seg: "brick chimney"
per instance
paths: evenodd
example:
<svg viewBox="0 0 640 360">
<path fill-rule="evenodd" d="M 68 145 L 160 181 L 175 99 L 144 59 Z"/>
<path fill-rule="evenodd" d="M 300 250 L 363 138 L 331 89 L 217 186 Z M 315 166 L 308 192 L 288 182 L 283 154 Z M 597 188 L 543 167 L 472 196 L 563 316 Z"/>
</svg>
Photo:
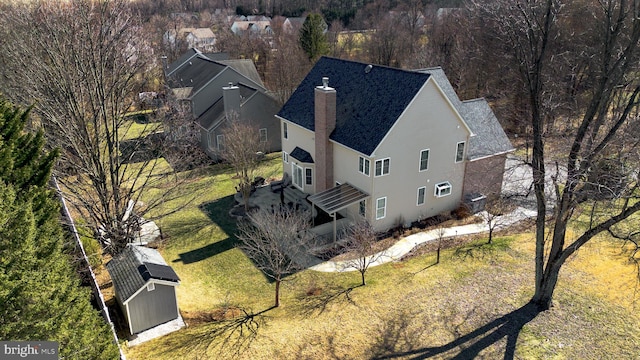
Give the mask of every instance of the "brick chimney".
<svg viewBox="0 0 640 360">
<path fill-rule="evenodd" d="M 223 87 L 223 101 L 225 114 L 228 118 L 234 112 L 239 119 L 240 113 L 240 94 L 239 87 L 234 85 L 230 82 L 227 86 Z"/>
<path fill-rule="evenodd" d="M 316 167 L 315 171 L 316 175 L 316 193 L 334 187 L 333 172 L 333 148 L 329 138 L 336 126 L 336 90 L 328 85 L 329 79 L 323 76 L 322 81 L 323 85 L 315 87 L 315 147 Z"/>
</svg>

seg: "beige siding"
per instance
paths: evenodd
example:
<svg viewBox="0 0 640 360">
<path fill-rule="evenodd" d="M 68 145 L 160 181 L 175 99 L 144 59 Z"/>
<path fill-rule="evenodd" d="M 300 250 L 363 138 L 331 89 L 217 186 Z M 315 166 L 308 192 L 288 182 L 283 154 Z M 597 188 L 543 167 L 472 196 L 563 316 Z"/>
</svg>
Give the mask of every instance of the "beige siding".
<svg viewBox="0 0 640 360">
<path fill-rule="evenodd" d="M 461 203 L 463 187 L 464 162 L 455 163 L 457 143 L 463 141 L 468 144 L 469 132 L 458 115 L 431 79 L 425 85 L 374 153 L 372 161 L 372 177 L 375 171 L 375 160 L 379 159 L 390 158 L 390 174 L 374 178 L 369 207 L 374 211 L 376 198 L 387 197 L 386 218 L 372 222 L 377 230 L 384 230 L 401 223 L 406 224 L 418 219 L 430 217 L 442 212 L 455 209 Z M 434 195 L 435 185 L 446 181 L 451 184 L 451 194 L 440 198 Z M 419 172 L 420 152 L 424 149 L 430 149 L 428 170 Z M 417 206 L 418 187 L 426 187 L 424 205 Z"/>
<path fill-rule="evenodd" d="M 284 120 L 281 120 L 280 136 L 282 137 L 282 151 L 290 154 L 296 146 L 310 153 L 315 162 L 316 157 L 315 154 L 315 140 L 313 132 L 290 122 L 286 121 L 288 130 L 288 139 L 284 139 L 283 134 L 283 124 Z M 297 164 L 303 168 L 311 168 L 315 177 L 315 164 L 300 163 L 299 161 L 289 156 L 289 163 L 283 163 L 283 172 L 285 172 L 292 176 L 292 162 Z M 314 184 L 310 186 L 303 184 L 303 191 L 310 194 L 315 194 L 315 178 L 314 180 Z"/>
</svg>

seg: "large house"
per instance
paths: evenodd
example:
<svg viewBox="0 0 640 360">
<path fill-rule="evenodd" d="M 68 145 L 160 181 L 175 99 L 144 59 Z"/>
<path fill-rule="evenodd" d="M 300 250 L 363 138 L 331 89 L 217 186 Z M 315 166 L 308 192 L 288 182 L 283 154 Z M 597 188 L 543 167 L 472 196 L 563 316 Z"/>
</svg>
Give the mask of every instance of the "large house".
<svg viewBox="0 0 640 360">
<path fill-rule="evenodd" d="M 322 56 L 277 115 L 281 122 L 283 159 L 283 169 L 298 189 L 311 195 L 308 200 L 331 215 L 339 214 L 347 218 L 363 216 L 379 231 L 456 209 L 466 199 L 500 193 L 506 154 L 514 149 L 485 100 L 460 101 L 441 68 L 410 71 L 326 57 Z"/>
<path fill-rule="evenodd" d="M 200 133 L 200 144 L 210 157 L 217 160 L 219 151 L 224 144 L 223 130 L 230 114 L 236 113 L 242 121 L 247 121 L 258 128 L 263 146 L 260 150 L 271 152 L 281 150 L 279 121 L 273 117 L 279 108 L 278 102 L 266 89 L 252 61 L 248 59 L 229 60 L 218 54 L 205 54 L 195 49 L 190 49 L 175 62 L 165 65 L 166 82 L 171 89 L 174 97 L 183 102 L 197 123 Z"/>
</svg>

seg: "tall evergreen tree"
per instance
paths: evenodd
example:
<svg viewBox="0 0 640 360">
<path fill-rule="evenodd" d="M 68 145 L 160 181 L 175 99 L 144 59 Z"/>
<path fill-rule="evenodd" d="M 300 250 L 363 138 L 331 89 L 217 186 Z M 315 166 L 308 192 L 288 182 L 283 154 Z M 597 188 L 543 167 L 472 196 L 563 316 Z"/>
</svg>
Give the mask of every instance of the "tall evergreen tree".
<svg viewBox="0 0 640 360">
<path fill-rule="evenodd" d="M 320 56 L 328 54 L 329 50 L 329 45 L 325 32 L 326 34 L 327 27 L 321 15 L 316 13 L 312 13 L 307 16 L 300 31 L 300 36 L 299 40 L 302 48 L 312 62 L 315 62 Z"/>
<path fill-rule="evenodd" d="M 46 186 L 57 152 L 43 152 L 42 133 L 34 136 L 24 132 L 24 126 L 28 117 L 28 111 L 23 111 L 0 99 L 0 194 L 0 339 L 11 340 L 47 340 L 60 342 L 60 357 L 78 359 L 112 359 L 118 357 L 118 349 L 111 339 L 108 328 L 91 305 L 89 291 L 79 286 L 79 281 L 63 248 L 62 229 L 59 220 L 59 207 Z"/>
</svg>

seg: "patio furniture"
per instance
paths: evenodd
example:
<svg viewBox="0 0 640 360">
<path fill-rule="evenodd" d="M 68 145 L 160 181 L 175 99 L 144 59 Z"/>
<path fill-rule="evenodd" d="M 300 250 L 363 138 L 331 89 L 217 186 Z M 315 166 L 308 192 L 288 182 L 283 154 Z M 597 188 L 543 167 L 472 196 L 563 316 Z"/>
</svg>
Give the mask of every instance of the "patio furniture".
<svg viewBox="0 0 640 360">
<path fill-rule="evenodd" d="M 284 173 L 282 180 L 276 181 L 270 183 L 270 187 L 272 192 L 276 192 L 280 191 L 284 188 L 288 187 L 291 183 L 291 180 L 288 174 L 289 173 Z"/>
</svg>

